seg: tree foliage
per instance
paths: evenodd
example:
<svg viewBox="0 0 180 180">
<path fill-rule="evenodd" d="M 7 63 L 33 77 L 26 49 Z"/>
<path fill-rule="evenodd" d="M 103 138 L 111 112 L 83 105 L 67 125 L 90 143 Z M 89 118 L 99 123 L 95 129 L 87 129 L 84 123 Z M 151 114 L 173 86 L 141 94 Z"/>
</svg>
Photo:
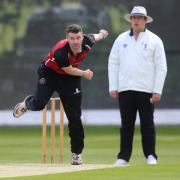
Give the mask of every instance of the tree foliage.
<svg viewBox="0 0 180 180">
<path fill-rule="evenodd" d="M 167 1 L 161 0 L 157 1 L 145 0 L 0 0 L 0 55 L 1 59 L 0 74 L 1 87 L 0 88 L 0 108 L 12 108 L 12 104 L 14 104 L 29 93 L 33 93 L 35 83 L 37 78 L 35 72 L 42 59 L 41 57 L 36 56 L 35 51 L 31 52 L 32 57 L 19 57 L 17 53 L 17 42 L 24 40 L 26 36 L 28 19 L 36 9 L 48 7 L 59 7 L 64 3 L 81 3 L 87 11 L 87 15 L 89 19 L 85 25 L 78 18 L 77 22 L 86 26 L 88 31 L 84 33 L 97 33 L 98 29 L 105 28 L 109 30 L 109 37 L 102 42 L 96 44 L 94 48 L 82 66 L 84 68 L 89 68 L 93 70 L 95 74 L 93 80 L 89 83 L 83 81 L 83 85 L 86 86 L 84 94 L 86 101 L 82 104 L 87 108 L 112 108 L 116 107 L 114 102 L 108 96 L 107 62 L 110 50 L 115 39 L 119 34 L 129 28 L 129 24 L 124 21 L 123 17 L 128 11 L 129 13 L 134 5 L 142 5 L 146 7 L 149 15 L 150 15 L 154 18 L 154 22 L 147 27 L 160 36 L 164 43 L 167 55 L 168 69 L 168 74 L 165 85 L 164 92 L 164 101 L 160 102 L 160 107 L 176 106 L 180 105 L 180 99 L 178 95 L 180 87 L 177 83 L 179 79 L 179 73 L 180 40 L 179 36 L 180 26 L 177 19 L 180 15 L 180 12 L 178 8 L 180 4 L 180 1 L 176 0 Z M 43 32 L 36 27 L 34 27 L 34 34 L 32 31 L 30 38 L 27 40 L 36 41 L 34 39 L 42 43 L 42 39 L 38 39 Z M 47 26 L 49 34 L 54 35 L 49 25 Z M 62 24 L 57 24 L 64 28 Z"/>
</svg>

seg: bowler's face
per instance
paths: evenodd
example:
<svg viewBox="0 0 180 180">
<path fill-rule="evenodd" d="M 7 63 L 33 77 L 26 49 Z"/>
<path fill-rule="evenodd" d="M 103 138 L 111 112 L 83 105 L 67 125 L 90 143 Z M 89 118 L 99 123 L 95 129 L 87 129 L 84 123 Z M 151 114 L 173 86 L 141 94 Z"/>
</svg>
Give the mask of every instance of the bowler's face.
<svg viewBox="0 0 180 180">
<path fill-rule="evenodd" d="M 79 51 L 77 50 L 81 49 L 82 42 L 83 40 L 83 36 L 82 32 L 74 33 L 70 33 L 72 32 L 68 33 L 67 34 L 67 39 L 69 43 L 70 47 L 72 51 Z"/>
<path fill-rule="evenodd" d="M 145 29 L 147 21 L 145 17 L 141 16 L 132 16 L 131 19 L 131 26 L 133 30 L 138 31 L 143 31 Z"/>
</svg>

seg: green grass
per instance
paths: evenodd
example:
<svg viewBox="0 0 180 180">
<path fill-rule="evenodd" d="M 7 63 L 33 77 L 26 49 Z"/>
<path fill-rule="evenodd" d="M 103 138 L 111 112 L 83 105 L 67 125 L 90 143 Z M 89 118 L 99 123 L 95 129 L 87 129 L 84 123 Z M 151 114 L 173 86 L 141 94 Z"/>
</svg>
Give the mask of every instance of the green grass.
<svg viewBox="0 0 180 180">
<path fill-rule="evenodd" d="M 88 180 L 135 180 L 179 180 L 180 176 L 179 167 L 178 165 L 175 166 L 165 165 L 148 166 L 148 165 L 143 166 L 138 165 L 139 166 L 132 166 L 120 168 L 115 168 L 105 169 L 93 170 L 77 172 L 69 173 L 65 173 L 49 175 L 25 177 L 10 178 L 4 179 L 9 180 L 13 180 L 11 179 L 18 180 L 61 180 L 59 179 L 68 180 L 77 180 L 81 179 Z"/>
<path fill-rule="evenodd" d="M 50 175 L 26 177 L 8 178 L 2 178 L 5 179 L 23 179 L 44 180 L 49 179 L 53 180 L 60 179 L 79 179 L 90 179 L 97 180 L 101 179 L 104 180 L 108 179 L 113 180 L 119 179 L 126 180 L 132 179 L 135 180 L 180 180 L 180 134 L 179 136 L 180 126 L 159 126 L 157 129 L 157 143 L 158 165 L 152 166 L 148 166 L 142 152 L 141 143 L 141 137 L 137 126 L 134 141 L 134 146 L 130 164 L 130 166 L 121 168 L 116 168 L 93 170 L 69 173 L 65 173 Z M 41 155 L 42 149 L 41 144 L 42 146 L 41 127 L 0 127 L 0 163 L 41 163 L 42 159 Z M 108 164 L 113 164 L 119 149 L 119 128 L 116 126 L 104 126 L 106 127 L 87 126 L 85 129 L 85 148 L 83 154 L 83 163 Z M 68 165 L 70 158 L 70 149 L 67 128 L 65 128 L 64 157 L 64 162 Z M 57 145 L 58 147 L 58 132 L 56 138 Z M 50 140 L 48 140 L 48 146 L 50 146 Z M 49 128 L 48 129 L 48 136 L 50 135 Z M 55 155 L 58 156 L 58 149 Z M 48 153 L 50 154 L 49 149 L 48 147 Z"/>
</svg>

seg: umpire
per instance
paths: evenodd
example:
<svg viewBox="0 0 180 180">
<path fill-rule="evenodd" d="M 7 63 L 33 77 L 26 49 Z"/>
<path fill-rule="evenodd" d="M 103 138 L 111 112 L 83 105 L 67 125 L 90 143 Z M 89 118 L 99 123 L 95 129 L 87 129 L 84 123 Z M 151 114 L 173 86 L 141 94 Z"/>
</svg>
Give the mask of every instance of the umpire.
<svg viewBox="0 0 180 180">
<path fill-rule="evenodd" d="M 145 8 L 141 6 L 135 6 L 130 14 L 125 15 L 126 20 L 131 23 L 131 30 L 125 32 L 119 35 L 115 41 L 110 54 L 109 59 L 108 72 L 109 70 L 109 93 L 112 98 L 118 98 L 121 116 L 120 143 L 120 151 L 117 157 L 116 165 L 124 165 L 128 163 L 130 159 L 132 151 L 135 121 L 137 112 L 139 112 L 141 128 L 142 144 L 144 154 L 147 159 L 147 164 L 157 164 L 157 156 L 155 150 L 156 136 L 154 122 L 154 106 L 161 98 L 162 91 L 166 75 L 167 69 L 165 53 L 162 40 L 156 35 L 146 28 L 147 23 L 149 23 L 153 21 L 152 17 L 148 16 Z"/>
</svg>

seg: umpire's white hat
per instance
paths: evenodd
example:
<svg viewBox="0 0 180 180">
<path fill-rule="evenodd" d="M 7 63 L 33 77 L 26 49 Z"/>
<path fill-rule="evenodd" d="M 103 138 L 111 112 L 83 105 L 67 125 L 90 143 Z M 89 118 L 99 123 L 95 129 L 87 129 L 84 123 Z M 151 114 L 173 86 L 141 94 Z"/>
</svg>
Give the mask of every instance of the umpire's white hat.
<svg viewBox="0 0 180 180">
<path fill-rule="evenodd" d="M 153 21 L 153 18 L 147 15 L 147 12 L 145 8 L 141 6 L 136 6 L 132 9 L 131 14 L 126 14 L 124 17 L 126 21 L 131 22 L 131 17 L 136 16 L 142 16 L 147 18 L 147 21 L 145 22 L 150 23 Z"/>
</svg>

